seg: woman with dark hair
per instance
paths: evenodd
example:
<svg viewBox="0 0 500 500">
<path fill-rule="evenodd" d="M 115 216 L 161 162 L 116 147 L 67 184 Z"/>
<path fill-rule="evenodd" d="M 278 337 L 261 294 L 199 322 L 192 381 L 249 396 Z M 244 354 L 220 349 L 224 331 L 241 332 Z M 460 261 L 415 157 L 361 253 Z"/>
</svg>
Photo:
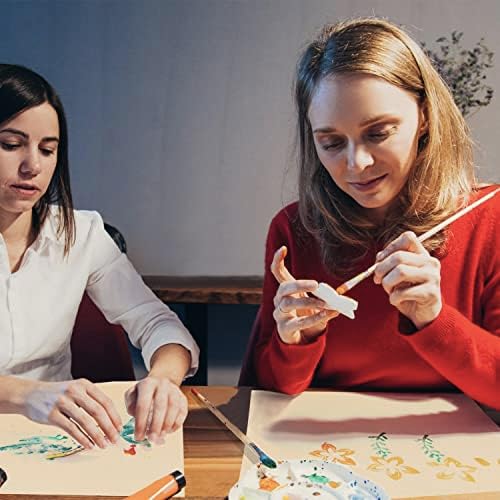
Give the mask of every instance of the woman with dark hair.
<svg viewBox="0 0 500 500">
<path fill-rule="evenodd" d="M 382 19 L 364 18 L 326 26 L 304 51 L 297 66 L 295 92 L 298 144 L 299 200 L 280 211 L 271 223 L 267 239 L 263 299 L 254 328 L 251 364 L 258 387 L 296 394 L 312 386 L 365 390 L 418 390 L 433 391 L 460 390 L 483 403 L 499 408 L 500 332 L 500 269 L 499 194 L 423 243 L 415 236 L 429 230 L 469 203 L 494 190 L 495 186 L 481 188 L 475 178 L 469 130 L 447 87 L 417 43 L 399 27 Z M 375 263 L 374 279 L 366 279 L 348 294 L 360 304 L 354 320 L 328 309 L 327 304 L 313 295 L 321 281 L 335 288 Z"/>
<path fill-rule="evenodd" d="M 137 441 L 147 437 L 155 443 L 161 443 L 167 433 L 181 426 L 187 414 L 187 402 L 179 387 L 183 379 L 196 371 L 199 352 L 195 342 L 174 313 L 154 296 L 105 230 L 101 217 L 95 212 L 73 210 L 69 179 L 67 126 L 63 107 L 53 88 L 38 74 L 21 66 L 0 64 L 0 413 L 21 413 L 35 421 L 59 426 L 85 447 L 106 447 L 109 442 L 117 442 L 121 425 L 120 418 L 109 398 L 88 380 L 71 380 L 70 340 L 75 319 L 83 294 L 87 292 L 109 321 L 123 326 L 135 346 L 141 348 L 149 374 L 125 394 L 127 409 L 135 418 L 135 434 Z"/>
</svg>

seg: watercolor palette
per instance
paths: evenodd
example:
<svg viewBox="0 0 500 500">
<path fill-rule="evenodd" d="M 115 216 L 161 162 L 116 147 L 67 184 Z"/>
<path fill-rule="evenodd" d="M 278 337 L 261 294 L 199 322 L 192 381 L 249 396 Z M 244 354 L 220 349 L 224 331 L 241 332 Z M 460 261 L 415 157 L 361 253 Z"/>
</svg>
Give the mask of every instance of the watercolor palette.
<svg viewBox="0 0 500 500">
<path fill-rule="evenodd" d="M 363 478 L 344 466 L 319 460 L 309 460 L 292 460 L 279 462 L 277 469 L 269 469 L 261 464 L 253 465 L 229 492 L 229 500 L 294 500 L 327 498 L 341 500 L 390 500 L 388 496 L 383 489 L 368 479 Z"/>
</svg>

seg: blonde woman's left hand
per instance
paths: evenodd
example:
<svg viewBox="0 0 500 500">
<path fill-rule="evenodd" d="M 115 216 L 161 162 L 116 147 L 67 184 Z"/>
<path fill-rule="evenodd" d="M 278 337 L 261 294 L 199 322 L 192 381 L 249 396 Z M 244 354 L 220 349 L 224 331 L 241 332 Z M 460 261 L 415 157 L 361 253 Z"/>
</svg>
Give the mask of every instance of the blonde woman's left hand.
<svg viewBox="0 0 500 500">
<path fill-rule="evenodd" d="M 177 385 L 166 378 L 147 376 L 125 392 L 125 402 L 128 413 L 135 418 L 135 440 L 140 441 L 147 437 L 150 441 L 156 444 L 163 444 L 167 434 L 176 430 L 181 427 L 188 413 L 187 399 Z"/>
<path fill-rule="evenodd" d="M 440 284 L 440 264 L 439 260 L 431 256 L 414 233 L 408 231 L 399 236 L 383 250 L 377 254 L 377 264 L 374 274 L 374 283 L 382 285 L 389 296 L 390 303 L 396 307 L 402 314 L 410 319 L 417 329 L 421 329 L 433 321 L 441 311 L 442 303 Z"/>
</svg>

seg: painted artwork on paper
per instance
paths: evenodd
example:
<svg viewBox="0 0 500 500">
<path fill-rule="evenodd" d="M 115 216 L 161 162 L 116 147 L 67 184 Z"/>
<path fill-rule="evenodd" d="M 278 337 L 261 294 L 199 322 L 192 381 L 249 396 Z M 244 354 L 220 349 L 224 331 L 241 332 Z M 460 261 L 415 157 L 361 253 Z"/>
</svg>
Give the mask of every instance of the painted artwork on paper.
<svg viewBox="0 0 500 500">
<path fill-rule="evenodd" d="M 325 441 L 321 446 L 321 449 L 312 451 L 309 454 L 324 461 L 343 464 L 349 466 L 356 466 L 357 464 L 354 456 L 355 451 L 347 448 L 341 448 L 339 449 L 334 445 Z"/>
<path fill-rule="evenodd" d="M 84 450 L 85 449 L 69 436 L 62 434 L 57 434 L 50 436 L 32 436 L 20 439 L 14 443 L 0 446 L 0 457 L 2 453 L 13 453 L 17 455 L 38 455 L 48 460 L 52 460 L 69 456 Z M 137 447 L 142 447 L 151 448 L 151 443 L 146 439 L 139 441 L 134 440 L 134 430 L 135 422 L 134 418 L 130 418 L 123 426 L 120 436 L 131 445 L 124 448 L 124 453 L 133 456 L 137 455 Z"/>
<path fill-rule="evenodd" d="M 122 430 L 120 434 L 123 439 L 132 445 L 138 445 L 150 448 L 152 446 L 150 442 L 146 439 L 137 442 L 134 438 L 135 420 L 131 417 L 123 426 Z"/>
<path fill-rule="evenodd" d="M 375 453 L 375 455 L 370 456 L 371 464 L 366 468 L 371 471 L 381 472 L 387 475 L 391 480 L 401 480 L 405 474 L 420 474 L 419 470 L 407 464 L 401 456 L 393 454 L 388 447 L 388 435 L 383 431 L 376 436 L 368 436 L 372 441 L 371 446 Z"/>
<path fill-rule="evenodd" d="M 460 394 L 399 394 L 320 392 L 307 392 L 295 397 L 262 391 L 252 391 L 247 435 L 272 456 L 284 460 L 312 458 L 343 466 L 382 486 L 390 496 L 405 498 L 411 491 L 412 496 L 442 495 L 499 491 L 500 461 L 500 433 L 495 423 L 491 421 L 473 401 Z M 245 457 L 240 478 L 251 464 Z"/>
<path fill-rule="evenodd" d="M 435 448 L 432 438 L 427 434 L 416 440 L 423 452 L 430 460 L 425 463 L 434 469 L 436 479 L 444 480 L 457 479 L 476 483 L 477 466 L 462 463 L 454 457 L 445 455 Z M 371 471 L 385 473 L 391 480 L 401 480 L 405 474 L 418 474 L 422 472 L 407 464 L 404 458 L 393 454 L 388 447 L 387 442 L 389 438 L 384 431 L 377 436 L 367 436 L 373 440 L 372 448 L 376 453 L 369 457 L 371 461 L 367 468 Z M 319 450 L 310 451 L 309 455 L 316 457 L 328 462 L 345 464 L 351 466 L 358 465 L 351 457 L 344 458 L 343 453 L 354 454 L 354 450 L 336 449 L 335 444 L 324 442 Z M 481 457 L 473 457 L 474 461 L 481 466 L 488 467 L 492 465 L 490 461 Z M 500 465 L 500 458 L 496 463 Z"/>
<path fill-rule="evenodd" d="M 127 496 L 164 475 L 166 470 L 183 470 L 183 452 L 182 429 L 168 435 L 164 446 L 153 446 L 149 441 L 145 440 L 139 442 L 134 439 L 134 419 L 127 414 L 124 403 L 124 393 L 130 386 L 130 382 L 112 382 L 98 385 L 113 401 L 123 423 L 119 442 L 115 445 L 110 444 L 106 449 L 85 450 L 75 441 L 58 428 L 33 422 L 20 415 L 0 415 L 0 462 L 10 478 L 2 487 L 2 493 L 31 495 L 42 494 L 50 495 Z"/>
<path fill-rule="evenodd" d="M 28 455 L 35 454 L 49 460 L 77 452 L 83 450 L 83 447 L 68 436 L 60 434 L 50 436 L 32 436 L 19 439 L 16 443 L 0 446 L 0 457 L 2 453 L 13 453 L 17 455 Z"/>
</svg>

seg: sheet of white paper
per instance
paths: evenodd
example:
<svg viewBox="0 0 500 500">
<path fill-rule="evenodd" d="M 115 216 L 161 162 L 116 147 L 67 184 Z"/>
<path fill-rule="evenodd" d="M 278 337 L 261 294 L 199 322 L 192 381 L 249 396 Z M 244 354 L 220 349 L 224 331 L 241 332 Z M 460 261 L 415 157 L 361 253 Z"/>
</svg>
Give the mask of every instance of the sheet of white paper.
<svg viewBox="0 0 500 500">
<path fill-rule="evenodd" d="M 393 497 L 398 498 L 432 495 L 500 491 L 500 433 L 496 424 L 489 419 L 471 399 L 459 394 L 407 394 L 328 392 L 307 392 L 294 397 L 265 391 L 252 391 L 248 428 L 248 437 L 275 459 L 317 458 L 349 466 L 357 473 L 379 484 Z M 241 475 L 251 464 L 246 456 L 242 464 Z"/>
<path fill-rule="evenodd" d="M 92 496 L 101 495 L 129 495 L 176 469 L 183 471 L 183 435 L 181 429 L 167 436 L 166 445 L 147 447 L 138 443 L 133 449 L 131 444 L 124 439 L 104 450 L 83 451 L 67 457 L 51 460 L 47 460 L 44 453 L 16 454 L 11 451 L 0 451 L 0 465 L 7 473 L 8 479 L 1 489 L 1 493 L 88 495 Z M 18 415 L 0 415 L 0 447 L 18 443 L 20 439 L 64 435 L 63 431 L 55 427 L 38 424 Z M 126 412 L 123 395 L 131 382 L 115 382 L 97 385 L 111 397 L 124 425 L 130 418 Z M 126 454 L 123 450 L 133 450 L 135 454 Z"/>
</svg>

